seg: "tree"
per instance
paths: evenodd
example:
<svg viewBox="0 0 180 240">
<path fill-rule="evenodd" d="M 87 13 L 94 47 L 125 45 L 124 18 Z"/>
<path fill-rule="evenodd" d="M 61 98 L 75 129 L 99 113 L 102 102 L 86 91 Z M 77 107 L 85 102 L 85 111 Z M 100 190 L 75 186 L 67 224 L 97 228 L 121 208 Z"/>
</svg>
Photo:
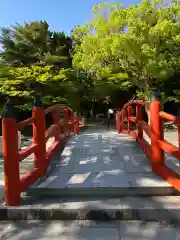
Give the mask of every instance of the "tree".
<svg viewBox="0 0 180 240">
<path fill-rule="evenodd" d="M 2 44 L 3 50 L 1 54 L 2 59 L 4 59 L 7 63 L 11 64 L 15 64 L 20 66 L 23 65 L 35 64 L 42 65 L 48 65 L 46 64 L 53 65 L 63 67 L 71 67 L 71 60 L 70 51 L 72 47 L 72 42 L 70 38 L 65 36 L 64 32 L 51 32 L 49 29 L 49 25 L 45 22 L 42 21 L 38 22 L 25 23 L 24 26 L 17 24 L 12 28 L 3 28 L 1 31 L 0 43 Z"/>
<path fill-rule="evenodd" d="M 137 5 L 131 5 L 126 8 L 118 4 L 101 4 L 94 7 L 93 12 L 94 16 L 93 20 L 82 27 L 74 30 L 74 38 L 81 36 L 80 44 L 76 47 L 73 62 L 74 66 L 89 72 L 93 72 L 98 77 L 105 78 L 109 81 L 113 82 L 121 87 L 130 87 L 134 84 L 138 89 L 137 96 L 149 101 L 151 90 L 153 86 L 163 89 L 167 81 L 180 71 L 180 26 L 179 22 L 180 10 L 179 0 L 173 1 L 168 5 L 162 0 L 155 0 L 151 1 L 145 0 Z M 179 94 L 177 91 L 172 94 Z"/>
</svg>

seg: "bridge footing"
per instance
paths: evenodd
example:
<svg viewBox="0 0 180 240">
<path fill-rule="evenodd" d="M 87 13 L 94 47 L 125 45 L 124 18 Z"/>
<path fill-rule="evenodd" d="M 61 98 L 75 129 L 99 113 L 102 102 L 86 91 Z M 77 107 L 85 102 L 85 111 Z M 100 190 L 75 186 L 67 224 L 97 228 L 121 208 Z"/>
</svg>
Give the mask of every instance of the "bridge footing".
<svg viewBox="0 0 180 240">
<path fill-rule="evenodd" d="M 7 207 L 2 205 L 0 209 L 0 220 L 100 220 L 104 221 L 117 220 L 134 220 L 153 221 L 157 221 L 180 222 L 180 206 L 179 204 L 180 200 L 180 196 L 165 196 L 161 197 L 155 196 L 149 197 L 129 197 L 113 198 L 89 199 L 85 198 L 77 199 L 69 199 L 64 200 L 56 198 L 47 198 L 44 200 L 37 200 L 31 201 L 31 205 L 28 205 L 28 199 L 24 199 L 24 203 L 19 207 Z"/>
</svg>

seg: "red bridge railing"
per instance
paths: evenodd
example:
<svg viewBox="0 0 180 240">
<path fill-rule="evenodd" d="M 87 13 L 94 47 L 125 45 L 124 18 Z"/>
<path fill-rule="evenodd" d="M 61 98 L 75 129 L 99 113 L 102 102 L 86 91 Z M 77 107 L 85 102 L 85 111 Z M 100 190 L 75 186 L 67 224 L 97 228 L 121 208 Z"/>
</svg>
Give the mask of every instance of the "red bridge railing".
<svg viewBox="0 0 180 240">
<path fill-rule="evenodd" d="M 61 141 L 61 126 L 63 129 L 64 135 L 65 137 L 74 134 L 79 134 L 80 129 L 79 118 L 71 109 L 66 106 L 63 107 L 64 116 L 63 119 L 60 119 L 60 107 L 62 110 L 62 105 L 55 105 L 44 110 L 40 105 L 36 104 L 35 105 L 32 110 L 32 117 L 22 122 L 17 123 L 15 118 L 13 114 L 13 107 L 11 103 L 7 103 L 3 115 L 2 126 L 3 146 L 4 168 L 5 192 L 5 204 L 11 206 L 20 204 L 20 198 L 21 192 L 23 192 L 32 184 L 39 178 L 45 174 L 53 154 L 56 149 L 60 147 Z M 18 149 L 18 129 L 21 129 L 28 125 L 32 125 L 33 131 L 33 143 L 24 149 Z M 19 164 L 26 158 L 34 152 L 34 166 L 31 170 L 26 172 L 23 176 L 20 176 Z M 48 113 L 52 115 L 53 123 L 47 130 L 46 125 L 45 116 Z M 46 143 L 50 137 L 54 137 L 54 140 L 47 150 L 46 148 Z"/>
<path fill-rule="evenodd" d="M 150 106 L 150 125 L 143 120 L 142 113 L 142 107 L 146 107 L 146 103 L 140 100 L 133 100 L 124 105 L 123 109 L 121 111 L 117 111 L 116 116 L 116 124 L 117 132 L 120 133 L 124 132 L 136 138 L 136 140 L 139 145 L 143 150 L 149 159 L 154 173 L 155 173 L 167 181 L 179 191 L 180 191 L 180 175 L 175 172 L 169 168 L 165 164 L 165 152 L 167 152 L 178 160 L 180 160 L 180 116 L 174 116 L 165 112 L 161 111 L 160 101 L 153 101 Z M 176 125 L 178 129 L 178 135 L 179 147 L 175 146 L 164 139 L 164 120 L 167 120 Z M 150 143 L 144 138 L 143 133 L 144 131 L 148 135 L 150 139 Z M 133 115 L 132 110 L 135 105 L 136 111 L 135 116 Z M 137 131 L 133 131 L 132 127 L 135 123 Z"/>
</svg>

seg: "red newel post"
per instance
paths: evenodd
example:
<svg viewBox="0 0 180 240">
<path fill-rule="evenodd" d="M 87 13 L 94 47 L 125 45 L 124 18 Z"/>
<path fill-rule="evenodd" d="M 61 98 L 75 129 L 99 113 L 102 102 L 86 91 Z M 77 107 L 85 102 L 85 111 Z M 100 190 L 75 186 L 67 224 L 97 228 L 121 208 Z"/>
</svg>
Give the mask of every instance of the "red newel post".
<svg viewBox="0 0 180 240">
<path fill-rule="evenodd" d="M 60 118 L 58 108 L 56 109 L 52 112 L 53 122 L 57 127 L 56 130 L 55 139 L 56 141 L 60 141 L 61 138 L 60 137 L 61 130 L 60 129 Z"/>
<path fill-rule="evenodd" d="M 69 110 L 69 132 L 71 136 L 73 130 L 73 126 L 72 123 L 73 125 L 72 117 L 73 115 L 71 110 Z"/>
<path fill-rule="evenodd" d="M 15 108 L 14 108 L 10 99 L 9 98 L 3 110 L 2 129 L 2 136 L 3 144 L 2 148 L 3 150 L 4 166 L 4 170 L 5 192 L 5 202 L 7 206 L 12 206 L 19 205 L 20 203 L 20 174 L 19 169 L 18 148 L 18 134 L 17 123 L 15 117 Z"/>
<path fill-rule="evenodd" d="M 122 114 L 121 120 L 122 124 L 121 127 L 122 125 L 122 131 L 125 130 L 126 130 L 125 125 L 125 120 L 127 116 L 127 110 L 125 109 L 123 109 Z"/>
<path fill-rule="evenodd" d="M 65 136 L 69 136 L 69 118 L 68 109 L 66 106 L 64 109 L 64 122 Z"/>
<path fill-rule="evenodd" d="M 121 111 L 117 110 L 116 115 L 116 128 L 118 133 L 121 133 L 121 129 L 122 131 L 121 126 L 121 119 L 120 112 Z"/>
<path fill-rule="evenodd" d="M 180 150 L 180 105 L 179 103 L 179 107 L 177 115 L 178 123 L 178 134 L 179 148 L 179 152 Z"/>
<path fill-rule="evenodd" d="M 128 125 L 128 131 L 129 133 L 132 129 L 132 123 L 129 119 L 132 115 L 132 106 L 128 106 L 127 111 Z"/>
<path fill-rule="evenodd" d="M 75 113 L 71 112 L 71 131 L 74 136 L 74 114 Z"/>
<path fill-rule="evenodd" d="M 163 139 L 164 130 L 163 128 L 162 121 L 159 115 L 159 113 L 161 109 L 161 104 L 158 98 L 156 97 L 159 97 L 155 95 L 150 107 L 150 120 L 151 138 L 152 156 L 152 167 L 154 167 L 154 169 L 159 165 L 164 165 L 164 151 L 160 148 L 159 144 L 159 140 Z"/>
<path fill-rule="evenodd" d="M 42 177 L 45 173 L 47 167 L 46 156 L 46 151 L 45 132 L 46 129 L 45 124 L 45 118 L 44 111 L 41 107 L 40 96 L 36 96 L 35 103 L 32 111 L 32 115 L 35 119 L 33 125 L 33 143 L 37 145 L 37 146 L 34 152 L 34 166 L 40 170 L 40 174 Z"/>
<path fill-rule="evenodd" d="M 137 134 L 136 141 L 138 142 L 142 140 L 143 136 L 143 129 L 142 129 L 140 124 L 139 123 L 140 120 L 142 120 L 142 106 L 140 105 L 136 105 L 136 114 L 137 128 Z"/>
<path fill-rule="evenodd" d="M 79 120 L 79 118 L 77 114 L 75 112 L 74 119 L 74 133 L 79 135 L 80 133 Z"/>
</svg>

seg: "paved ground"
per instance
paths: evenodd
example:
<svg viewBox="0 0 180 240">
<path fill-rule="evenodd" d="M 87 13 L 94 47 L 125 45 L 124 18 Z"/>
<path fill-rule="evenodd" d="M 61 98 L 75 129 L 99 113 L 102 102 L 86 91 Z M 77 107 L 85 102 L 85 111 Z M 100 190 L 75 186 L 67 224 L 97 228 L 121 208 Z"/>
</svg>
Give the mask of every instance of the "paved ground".
<svg viewBox="0 0 180 240">
<path fill-rule="evenodd" d="M 88 129 L 82 134 L 78 136 L 74 136 L 70 139 L 61 155 L 57 161 L 56 167 L 53 173 L 41 184 L 37 186 L 33 186 L 32 188 L 38 188 L 38 192 L 43 189 L 51 194 L 73 194 L 79 194 L 77 193 L 85 194 L 87 193 L 96 195 L 101 194 L 101 190 L 104 191 L 108 190 L 106 194 L 110 194 L 115 190 L 114 194 L 125 195 L 134 189 L 138 190 L 135 193 L 149 194 L 149 191 L 155 191 L 151 194 L 161 194 L 164 190 L 169 194 L 172 188 L 169 184 L 154 174 L 148 160 L 143 152 L 136 144 L 135 140 L 124 134 L 119 135 L 112 129 L 105 129 L 104 126 L 100 126 L 95 128 L 92 127 Z M 170 158 L 167 155 L 167 161 L 173 165 L 175 160 L 174 158 Z M 177 167 L 173 167 L 175 168 L 180 169 Z"/>
<path fill-rule="evenodd" d="M 100 126 L 97 130 L 92 128 L 81 135 L 72 137 L 66 146 L 62 154 L 57 160 L 57 167 L 53 173 L 43 183 L 38 186 L 38 190 L 49 188 L 54 189 L 58 188 L 63 189 L 73 189 L 90 187 L 95 189 L 104 188 L 120 187 L 127 188 L 148 186 L 150 187 L 155 186 L 170 188 L 168 184 L 153 174 L 147 159 L 141 150 L 138 148 L 133 140 L 127 136 L 117 134 L 111 129 L 103 130 Z M 180 239 L 180 227 L 178 224 L 174 225 L 170 225 L 164 222 L 128 221 L 123 221 L 97 222 L 81 220 L 82 221 L 16 221 L 0 222 L 0 239 L 18 240 L 35 239 L 51 239 L 74 240 L 78 239 L 97 240 L 116 239 L 121 240 L 153 240 Z M 179 202 L 179 197 L 175 197 L 171 199 L 164 197 L 159 198 L 159 203 L 157 196 L 149 201 L 146 197 L 145 201 L 140 198 L 126 197 L 122 199 L 99 201 L 75 202 L 70 202 L 63 200 L 59 203 L 63 209 L 67 208 L 72 210 L 86 204 L 97 206 L 101 205 L 102 209 L 106 207 L 108 209 L 119 208 L 126 209 L 128 211 L 138 207 L 140 212 L 145 215 L 147 208 L 155 216 L 162 203 L 162 209 L 166 209 L 167 203 L 171 210 L 179 215 L 178 207 L 175 209 Z M 171 166 L 178 172 L 179 168 L 175 160 L 167 155 L 166 160 L 170 167 Z M 33 166 L 32 157 L 22 162 L 28 162 L 22 166 L 22 172 Z M 173 135 L 173 144 L 177 143 L 174 137 L 175 133 L 172 135 L 168 133 L 166 139 L 170 140 Z M 46 203 L 41 201 L 38 203 L 47 207 Z M 153 209 L 156 201 L 156 209 Z M 57 198 L 54 204 L 57 205 Z"/>
<path fill-rule="evenodd" d="M 39 186 L 42 189 L 51 187 L 54 192 L 54 187 L 62 190 L 62 188 L 67 189 L 69 188 L 75 191 L 79 188 L 93 187 L 93 189 L 97 189 L 97 187 L 104 187 L 109 188 L 115 187 L 120 188 L 124 191 L 133 187 L 138 187 L 149 186 L 151 189 L 154 185 L 159 186 L 158 192 L 160 193 L 160 188 L 169 188 L 168 184 L 153 174 L 150 167 L 147 159 L 139 148 L 138 149 L 134 141 L 126 135 L 117 135 L 113 129 L 104 129 L 105 126 L 93 127 L 93 123 L 89 130 L 84 132 L 83 135 L 73 137 L 69 142 L 63 152 L 61 157 L 59 156 L 57 160 L 57 167 L 54 172 L 44 183 Z M 33 154 L 20 163 L 21 176 L 27 169 L 33 168 Z M 179 162 L 174 158 L 166 155 L 166 164 L 180 174 Z M 3 176 L 3 160 L 1 156 L 0 161 L 0 200 L 4 197 Z M 177 132 L 168 131 L 164 134 L 166 139 L 177 145 Z M 32 139 L 26 139 L 24 142 L 24 146 L 28 146 Z M 50 145 L 53 139 L 50 139 L 47 145 Z"/>
<path fill-rule="evenodd" d="M 110 239 L 115 240 L 167 240 L 171 239 L 176 240 L 180 239 L 180 230 L 179 226 L 174 226 L 161 222 L 154 222 L 132 221 L 102 222 L 80 221 L 65 221 L 67 222 L 59 221 L 20 221 L 16 222 L 0 222 L 0 239 L 5 240 L 29 240 L 33 239 L 42 240 L 47 240 L 51 239 L 56 240 L 110 240 Z"/>
</svg>

